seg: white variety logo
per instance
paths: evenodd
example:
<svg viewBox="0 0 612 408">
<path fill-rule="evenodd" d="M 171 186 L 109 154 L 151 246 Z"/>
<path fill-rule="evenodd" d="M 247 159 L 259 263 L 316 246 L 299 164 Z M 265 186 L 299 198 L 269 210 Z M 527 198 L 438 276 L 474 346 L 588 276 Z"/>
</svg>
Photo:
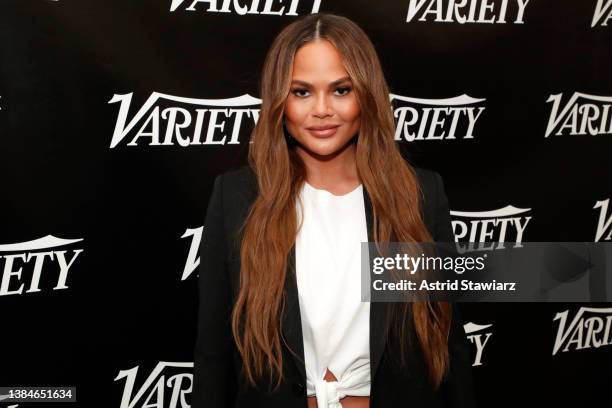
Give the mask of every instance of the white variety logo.
<svg viewBox="0 0 612 408">
<path fill-rule="evenodd" d="M 485 106 L 476 106 L 486 100 L 481 98 L 474 98 L 464 94 L 456 97 L 440 99 L 426 99 L 390 94 L 390 101 L 396 100 L 400 106 L 394 108 L 394 115 L 396 123 L 395 141 L 405 140 L 410 142 L 418 140 L 450 140 L 458 138 L 465 139 L 473 139 L 475 125 L 485 108 Z"/>
<path fill-rule="evenodd" d="M 67 281 L 69 271 L 77 258 L 83 251 L 83 249 L 66 248 L 84 239 L 64 239 L 48 235 L 47 236 L 29 241 L 10 244 L 0 244 L 0 265 L 4 262 L 0 284 L 0 296 L 13 295 L 27 293 L 40 292 L 41 278 L 44 270 L 45 276 L 53 274 L 54 290 L 68 289 Z M 54 263 L 58 268 L 52 271 Z"/>
<path fill-rule="evenodd" d="M 199 249 L 202 237 L 203 227 L 200 227 L 191 229 L 191 228 L 186 229 L 185 233 L 180 237 L 183 238 L 191 237 L 190 247 L 187 258 L 184 268 L 181 280 L 186 280 L 198 267 L 200 263 L 199 253 Z"/>
<path fill-rule="evenodd" d="M 593 136 L 603 134 L 612 134 L 612 111 L 610 108 L 612 101 L 612 97 L 606 96 L 589 95 L 584 93 L 574 92 L 562 109 L 560 109 L 561 104 L 562 94 L 555 94 L 548 97 L 547 103 L 553 103 L 551 112 L 546 130 L 545 137 L 549 137 L 556 129 L 555 135 L 589 135 Z"/>
<path fill-rule="evenodd" d="M 595 27 L 597 25 L 603 26 L 607 26 L 608 20 L 612 19 L 612 0 L 606 0 L 605 4 L 603 0 L 597 0 L 596 8 L 595 8 L 592 21 L 591 23 L 591 27 Z"/>
<path fill-rule="evenodd" d="M 419 21 L 429 21 L 451 23 L 455 22 L 460 24 L 473 23 L 498 24 L 505 24 L 509 21 L 515 24 L 523 24 L 525 10 L 530 0 L 445 0 L 410 0 L 407 13 L 406 22 Z"/>
<path fill-rule="evenodd" d="M 524 233 L 527 226 L 532 217 L 523 215 L 531 210 L 531 208 L 517 208 L 509 204 L 508 206 L 494 210 L 488 211 L 473 212 L 461 211 L 450 211 L 451 216 L 455 217 L 452 222 L 455 239 L 458 243 L 462 240 L 467 243 L 458 246 L 458 250 L 468 251 L 502 249 L 504 248 L 504 242 L 515 242 L 514 247 L 521 247 Z M 480 243 L 477 247 L 474 243 Z"/>
<path fill-rule="evenodd" d="M 139 366 L 126 370 L 121 370 L 114 381 L 125 379 L 124 388 L 120 408 L 175 408 L 179 407 L 184 408 L 188 408 L 191 406 L 187 403 L 186 394 L 192 393 L 193 377 L 192 371 L 193 367 L 193 363 L 189 362 L 165 362 L 161 361 L 156 366 L 136 392 L 135 387 Z"/>
<path fill-rule="evenodd" d="M 602 238 L 607 241 L 612 240 L 612 214 L 608 215 L 608 211 L 609 199 L 597 201 L 593 208 L 595 209 L 600 208 L 600 211 L 597 228 L 595 239 L 595 242 L 599 242 Z"/>
<path fill-rule="evenodd" d="M 612 344 L 612 308 L 603 308 L 581 307 L 570 323 L 568 323 L 568 318 L 569 310 L 557 313 L 553 321 L 559 320 L 559 324 L 557 334 L 553 348 L 552 355 L 554 355 L 561 350 L 561 352 L 567 352 L 571 349 L 578 350 L 593 348 L 598 348 Z"/>
<path fill-rule="evenodd" d="M 290 0 L 288 6 L 282 5 L 283 0 L 239 0 L 192 0 L 185 2 L 185 0 L 172 0 L 170 7 L 170 12 L 174 12 L 180 7 L 184 5 L 189 5 L 183 10 L 190 11 L 203 10 L 207 12 L 232 13 L 240 15 L 253 14 L 272 15 L 283 16 L 281 15 L 293 16 L 297 16 L 300 0 Z M 311 13 L 316 13 L 319 11 L 321 0 L 312 0 L 312 4 Z"/>
<path fill-rule="evenodd" d="M 471 322 L 469 322 L 464 325 L 464 330 L 467 335 L 468 340 L 475 345 L 476 349 L 475 357 L 472 366 L 479 366 L 483 365 L 482 361 L 483 353 L 484 349 L 493 333 L 489 330 L 492 326 L 492 324 L 483 325 L 479 325 Z"/>
<path fill-rule="evenodd" d="M 222 99 L 198 99 L 182 97 L 153 92 L 139 110 L 128 121 L 128 115 L 133 94 L 115 95 L 108 103 L 114 103 L 121 102 L 116 124 L 111 142 L 110 149 L 114 148 L 129 135 L 133 135 L 126 146 L 135 146 L 144 142 L 151 146 L 172 146 L 176 144 L 183 147 L 198 145 L 214 145 L 239 144 L 239 134 L 243 119 L 249 119 L 256 124 L 259 117 L 259 110 L 257 106 L 261 104 L 261 100 L 246 94 L 238 97 Z M 170 106 L 162 109 L 161 105 L 169 102 L 185 105 L 189 108 Z"/>
</svg>

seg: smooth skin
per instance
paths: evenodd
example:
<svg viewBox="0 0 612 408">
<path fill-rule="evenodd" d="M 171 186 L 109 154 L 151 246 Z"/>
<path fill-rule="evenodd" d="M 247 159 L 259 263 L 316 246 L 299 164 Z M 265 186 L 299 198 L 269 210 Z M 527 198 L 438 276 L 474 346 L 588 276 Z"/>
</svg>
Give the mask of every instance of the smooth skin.
<svg viewBox="0 0 612 408">
<path fill-rule="evenodd" d="M 360 106 L 357 96 L 352 88 L 352 83 L 343 64 L 341 56 L 332 44 L 325 40 L 317 40 L 304 45 L 296 52 L 293 67 L 291 88 L 285 104 L 285 125 L 290 135 L 298 141 L 297 152 L 304 162 L 307 170 L 307 182 L 313 187 L 326 190 L 336 195 L 342 195 L 351 192 L 360 184 L 355 161 L 355 143 L 350 143 L 360 129 Z M 330 125 L 340 125 L 335 134 L 329 137 L 316 137 L 307 129 L 311 127 Z"/>
<path fill-rule="evenodd" d="M 343 64 L 341 56 L 333 45 L 328 40 L 317 40 L 304 45 L 296 52 L 293 65 L 291 89 L 285 104 L 285 125 L 288 132 L 298 143 L 297 152 L 305 163 L 307 173 L 306 178 L 308 183 L 315 188 L 326 190 L 335 195 L 343 195 L 352 191 L 361 184 L 356 168 L 354 139 L 360 128 L 360 105 L 347 72 Z M 369 396 L 347 396 L 340 401 L 343 408 L 369 408 Z M 339 124 L 335 134 L 326 137 L 313 135 L 308 128 Z M 327 381 L 337 381 L 335 375 L 328 368 L 324 378 Z M 317 408 L 316 396 L 308 397 L 308 408 Z"/>
</svg>

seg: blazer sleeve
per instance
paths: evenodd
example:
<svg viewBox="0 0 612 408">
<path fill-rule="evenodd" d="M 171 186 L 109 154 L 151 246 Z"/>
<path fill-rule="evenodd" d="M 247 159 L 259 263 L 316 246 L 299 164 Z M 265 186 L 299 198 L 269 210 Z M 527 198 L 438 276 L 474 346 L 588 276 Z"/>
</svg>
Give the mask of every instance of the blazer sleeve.
<svg viewBox="0 0 612 408">
<path fill-rule="evenodd" d="M 233 399 L 236 394 L 235 385 L 235 378 L 232 361 L 233 355 L 233 341 L 230 324 L 232 307 L 227 262 L 227 248 L 223 209 L 223 176 L 218 176 L 215 180 L 206 215 L 200 247 L 200 260 L 198 284 L 199 290 L 199 302 L 197 338 L 194 353 L 194 372 L 192 394 L 192 408 L 219 407 L 217 408 L 233 407 Z"/>
<path fill-rule="evenodd" d="M 444 386 L 447 392 L 449 407 L 458 408 L 470 408 L 475 407 L 475 400 L 470 346 L 463 328 L 464 322 L 462 318 L 460 309 L 457 303 L 451 303 L 452 309 L 452 317 L 448 343 L 449 347 L 450 366 Z M 455 241 L 451 223 L 449 204 L 441 176 L 435 172 L 436 186 L 436 216 L 434 241 L 445 243 Z"/>
</svg>

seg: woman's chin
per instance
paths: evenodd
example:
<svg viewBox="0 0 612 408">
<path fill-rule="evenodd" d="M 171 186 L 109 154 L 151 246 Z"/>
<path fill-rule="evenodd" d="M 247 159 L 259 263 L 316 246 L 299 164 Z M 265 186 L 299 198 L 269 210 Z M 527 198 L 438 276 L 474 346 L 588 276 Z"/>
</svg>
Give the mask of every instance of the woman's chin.
<svg viewBox="0 0 612 408">
<path fill-rule="evenodd" d="M 344 150 L 350 145 L 350 139 L 344 143 L 339 138 L 333 137 L 332 138 L 322 139 L 314 139 L 310 138 L 301 145 L 302 150 L 312 156 L 320 158 L 328 157 L 332 157 L 338 154 Z"/>
<path fill-rule="evenodd" d="M 314 157 L 321 158 L 332 157 L 341 151 L 341 146 L 335 143 L 313 143 L 306 146 L 305 151 L 307 153 Z"/>
</svg>

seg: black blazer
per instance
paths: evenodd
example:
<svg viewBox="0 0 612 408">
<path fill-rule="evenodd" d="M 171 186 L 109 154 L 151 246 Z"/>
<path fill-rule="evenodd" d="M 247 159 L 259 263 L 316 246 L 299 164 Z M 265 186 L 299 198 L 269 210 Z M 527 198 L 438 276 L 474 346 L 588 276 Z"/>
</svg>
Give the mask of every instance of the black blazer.
<svg viewBox="0 0 612 408">
<path fill-rule="evenodd" d="M 287 306 L 282 316 L 283 333 L 290 348 L 299 355 L 293 355 L 283 343 L 283 369 L 284 379 L 279 388 L 272 392 L 269 381 L 265 378 L 255 387 L 245 386 L 241 373 L 242 362 L 231 335 L 230 314 L 238 292 L 240 267 L 238 231 L 257 195 L 257 183 L 253 171 L 247 166 L 216 177 L 206 214 L 200 253 L 198 333 L 194 354 L 194 373 L 192 395 L 192 408 L 216 408 L 245 407 L 280 408 L 307 408 L 306 380 L 301 322 L 295 273 L 295 247 L 290 253 L 285 290 L 287 297 Z M 470 349 L 455 305 L 449 338 L 450 370 L 442 386 L 434 391 L 427 382 L 426 367 L 418 346 L 413 348 L 408 368 L 400 368 L 397 364 L 398 356 L 391 353 L 385 345 L 383 331 L 385 308 L 383 303 L 372 302 L 370 308 L 370 340 L 371 384 L 370 407 L 473 407 L 473 399 Z M 415 168 L 423 193 L 423 218 L 435 242 L 454 242 L 448 204 L 441 177 L 437 173 Z M 369 241 L 373 241 L 372 232 L 372 211 L 370 199 L 364 188 L 364 198 Z"/>
</svg>

